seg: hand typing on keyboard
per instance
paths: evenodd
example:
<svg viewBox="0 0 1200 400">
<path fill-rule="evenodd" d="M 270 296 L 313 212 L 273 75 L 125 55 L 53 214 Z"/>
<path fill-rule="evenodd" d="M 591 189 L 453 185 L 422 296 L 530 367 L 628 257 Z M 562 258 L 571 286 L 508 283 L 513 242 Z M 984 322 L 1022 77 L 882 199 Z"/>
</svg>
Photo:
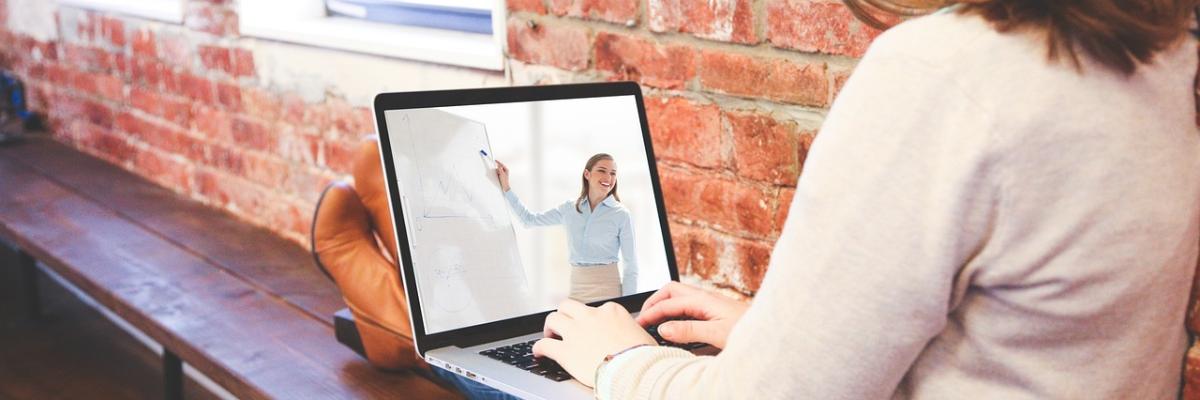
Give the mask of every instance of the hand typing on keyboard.
<svg viewBox="0 0 1200 400">
<path fill-rule="evenodd" d="M 682 347 L 694 347 L 699 342 L 723 349 L 729 333 L 748 307 L 747 303 L 720 296 L 689 286 L 672 282 L 647 299 L 636 322 L 623 306 L 611 302 L 593 308 L 573 300 L 562 301 L 558 311 L 549 314 L 546 319 L 544 331 L 546 337 L 535 342 L 532 347 L 532 355 L 550 357 L 568 373 L 589 387 L 593 387 L 597 368 L 606 357 L 641 344 L 658 344 L 683 343 Z M 643 326 L 652 327 L 663 323 L 649 333 Z"/>
<path fill-rule="evenodd" d="M 657 326 L 662 338 L 674 343 L 704 343 L 723 349 L 730 331 L 749 306 L 749 303 L 736 300 L 673 281 L 647 299 L 636 321 L 643 326 Z"/>
<path fill-rule="evenodd" d="M 558 363 L 551 359 L 543 357 L 537 357 L 532 354 L 532 346 L 538 340 L 532 340 L 526 342 L 518 343 L 481 351 L 480 354 L 555 381 L 562 381 L 572 378 Z M 670 342 L 660 336 L 657 331 L 657 326 L 646 327 L 647 333 L 657 341 L 659 345 L 677 347 L 690 350 L 705 346 L 705 343 L 676 343 Z"/>
<path fill-rule="evenodd" d="M 554 360 L 581 383 L 590 387 L 594 385 L 595 372 L 600 363 L 609 355 L 642 344 L 657 344 L 656 340 L 634 321 L 632 317 L 624 307 L 615 303 L 606 303 L 598 307 L 590 307 L 576 301 L 567 299 L 560 304 L 558 311 L 551 313 L 547 316 L 544 331 L 546 337 L 537 341 L 532 348 L 533 355 L 549 357 Z"/>
</svg>

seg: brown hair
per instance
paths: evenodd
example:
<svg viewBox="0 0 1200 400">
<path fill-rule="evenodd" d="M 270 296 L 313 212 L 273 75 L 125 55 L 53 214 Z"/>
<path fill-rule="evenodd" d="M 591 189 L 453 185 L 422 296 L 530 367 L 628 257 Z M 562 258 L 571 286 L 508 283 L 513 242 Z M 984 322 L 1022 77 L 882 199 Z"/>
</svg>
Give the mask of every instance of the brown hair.
<svg viewBox="0 0 1200 400">
<path fill-rule="evenodd" d="M 1000 32 L 1028 30 L 1045 35 L 1048 58 L 1053 61 L 1065 59 L 1080 70 L 1079 50 L 1104 66 L 1127 75 L 1134 73 L 1139 65 L 1150 62 L 1154 55 L 1170 46 L 1186 32 L 1198 0 L 954 0 L 843 0 L 854 14 L 867 23 L 879 27 L 884 24 L 865 9 L 864 2 L 876 9 L 892 14 L 909 15 L 932 11 L 935 7 L 959 2 L 958 13 L 979 15 L 988 21 Z"/>
<path fill-rule="evenodd" d="M 581 172 L 581 178 L 582 186 L 580 195 L 575 204 L 575 208 L 577 212 L 582 213 L 580 206 L 583 200 L 587 199 L 587 197 L 589 190 L 589 183 L 586 178 Z M 590 171 L 592 170 L 596 163 L 602 160 L 615 161 L 611 155 L 604 153 L 598 153 L 589 158 L 585 165 L 585 170 Z M 620 198 L 617 193 L 618 184 L 614 181 L 611 194 L 616 200 L 620 201 Z"/>
</svg>

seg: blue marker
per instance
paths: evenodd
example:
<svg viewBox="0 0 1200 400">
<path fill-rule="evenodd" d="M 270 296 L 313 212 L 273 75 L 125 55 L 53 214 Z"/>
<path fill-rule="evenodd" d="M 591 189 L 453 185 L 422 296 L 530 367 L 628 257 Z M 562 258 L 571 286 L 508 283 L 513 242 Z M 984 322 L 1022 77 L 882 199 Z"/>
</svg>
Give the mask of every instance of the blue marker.
<svg viewBox="0 0 1200 400">
<path fill-rule="evenodd" d="M 488 161 L 488 156 L 487 152 L 481 149 L 479 152 L 482 160 L 483 160 L 486 169 L 487 168 L 492 168 L 492 166 Z"/>
</svg>

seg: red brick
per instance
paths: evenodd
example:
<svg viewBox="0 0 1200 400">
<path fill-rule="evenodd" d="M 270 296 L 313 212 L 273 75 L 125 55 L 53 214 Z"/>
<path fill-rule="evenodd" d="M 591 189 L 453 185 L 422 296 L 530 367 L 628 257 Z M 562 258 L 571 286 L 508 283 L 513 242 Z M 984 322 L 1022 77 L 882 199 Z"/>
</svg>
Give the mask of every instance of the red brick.
<svg viewBox="0 0 1200 400">
<path fill-rule="evenodd" d="M 153 122 L 140 116 L 130 113 L 121 113 L 117 119 L 117 130 L 128 134 L 131 138 L 135 139 L 161 151 L 179 155 L 193 162 L 204 162 L 207 156 L 208 145 L 200 139 L 186 134 L 180 129 Z"/>
<path fill-rule="evenodd" d="M 734 165 L 738 174 L 743 177 L 780 185 L 795 185 L 799 171 L 799 137 L 794 123 L 778 121 L 766 115 L 747 113 L 730 113 L 725 115 L 732 128 L 734 148 Z"/>
<path fill-rule="evenodd" d="M 246 152 L 242 155 L 245 163 L 244 177 L 253 182 L 258 183 L 270 188 L 284 189 L 288 183 L 288 175 L 289 165 L 275 156 L 261 153 Z"/>
<path fill-rule="evenodd" d="M 85 146 L 94 150 L 115 163 L 122 164 L 133 156 L 135 150 L 124 138 L 109 132 L 103 128 L 94 126 L 88 126 L 85 128 L 86 136 L 84 143 Z"/>
<path fill-rule="evenodd" d="M 82 101 L 83 109 L 83 117 L 91 123 L 100 127 L 107 128 L 112 126 L 114 117 L 112 109 L 106 105 L 98 102 L 87 100 Z"/>
<path fill-rule="evenodd" d="M 116 55 L 102 49 L 68 44 L 64 46 L 65 60 L 69 65 L 86 70 L 93 70 L 101 72 L 110 72 L 117 68 Z"/>
<path fill-rule="evenodd" d="M 44 72 L 46 80 L 50 83 L 60 86 L 68 86 L 72 84 L 74 79 L 74 75 L 73 70 L 69 69 L 58 64 L 46 64 L 44 67 L 45 72 Z"/>
<path fill-rule="evenodd" d="M 246 168 L 245 151 L 238 149 L 216 144 L 211 144 L 206 151 L 206 156 L 203 160 L 205 165 L 240 176 L 244 175 Z"/>
<path fill-rule="evenodd" d="M 205 68 L 222 72 L 229 73 L 233 72 L 233 63 L 231 58 L 229 49 L 223 47 L 204 45 L 197 46 L 197 53 L 200 58 L 202 64 Z"/>
<path fill-rule="evenodd" d="M 278 148 L 278 138 L 272 128 L 263 122 L 243 117 L 235 117 L 232 122 L 231 129 L 234 141 L 240 148 L 246 148 L 266 152 L 274 153 Z"/>
<path fill-rule="evenodd" d="M 134 87 L 130 92 L 130 103 L 134 108 L 182 127 L 188 126 L 192 116 L 192 110 L 191 103 L 184 99 L 162 94 L 155 90 Z"/>
<path fill-rule="evenodd" d="M 679 89 L 684 87 L 689 79 L 694 78 L 696 71 L 694 54 L 689 47 L 670 45 L 661 46 L 647 40 L 624 35 L 601 32 L 596 35 L 594 48 L 596 69 L 615 73 L 620 79 L 637 81 L 645 85 L 670 89 Z"/>
<path fill-rule="evenodd" d="M 217 95 L 217 104 L 218 104 L 228 110 L 236 111 L 241 110 L 242 100 L 241 88 L 236 84 L 216 83 Z"/>
<path fill-rule="evenodd" d="M 139 57 L 135 57 L 131 62 L 131 83 L 143 85 L 151 88 L 158 89 L 163 87 L 164 78 L 170 75 L 169 69 L 162 63 L 153 59 Z"/>
<path fill-rule="evenodd" d="M 82 15 L 77 19 L 75 27 L 77 36 L 86 41 L 90 41 L 94 39 L 100 27 L 99 16 L 94 15 L 94 13 L 86 11 L 80 14 Z"/>
<path fill-rule="evenodd" d="M 215 104 L 215 94 L 214 83 L 205 78 L 187 72 L 176 75 L 179 85 L 177 92 L 178 93 L 200 103 L 207 104 Z"/>
<path fill-rule="evenodd" d="M 154 32 L 146 28 L 141 28 L 133 34 L 131 47 L 132 55 L 135 57 L 155 58 L 159 55 L 157 53 L 156 42 Z"/>
<path fill-rule="evenodd" d="M 761 40 L 754 29 L 753 0 L 732 0 L 710 1 L 684 0 L 649 0 L 647 6 L 650 31 L 658 32 L 677 32 L 690 33 L 698 37 L 714 40 L 748 44 L 757 43 Z"/>
<path fill-rule="evenodd" d="M 223 182 L 227 180 L 222 176 L 228 174 L 196 168 L 193 177 L 195 184 L 195 190 L 215 205 L 222 207 L 229 203 L 229 197 L 224 188 Z"/>
<path fill-rule="evenodd" d="M 160 59 L 170 64 L 190 68 L 193 60 L 197 56 L 193 48 L 194 40 L 185 35 L 178 34 L 172 35 L 160 35 L 156 36 L 157 46 Z"/>
<path fill-rule="evenodd" d="M 556 15 L 597 20 L 632 26 L 637 22 L 639 4 L 638 0 L 549 0 L 551 12 Z"/>
<path fill-rule="evenodd" d="M 103 74 L 96 74 L 84 72 L 76 72 L 71 73 L 72 87 L 84 95 L 91 96 L 97 96 L 106 100 L 115 101 L 121 101 L 124 97 L 123 90 L 124 82 L 119 78 L 111 75 Z"/>
<path fill-rule="evenodd" d="M 645 103 L 655 158 L 689 163 L 700 167 L 719 168 L 725 165 L 724 151 L 726 140 L 722 131 L 719 110 L 714 104 L 699 104 L 683 98 L 646 98 Z"/>
<path fill-rule="evenodd" d="M 183 192 L 191 192 L 191 180 L 193 165 L 189 163 L 151 149 L 138 151 L 135 155 L 133 161 L 133 167 L 136 172 L 164 186 Z"/>
<path fill-rule="evenodd" d="M 238 48 L 230 49 L 230 53 L 233 64 L 233 69 L 229 72 L 236 77 L 246 77 L 255 76 L 256 72 L 253 55 L 249 50 Z"/>
<path fill-rule="evenodd" d="M 799 139 L 799 152 L 798 159 L 801 175 L 803 172 L 803 166 L 807 158 L 808 153 L 810 150 L 815 139 L 815 132 L 802 132 Z"/>
<path fill-rule="evenodd" d="M 207 107 L 197 107 L 191 128 L 196 131 L 203 137 L 213 140 L 228 143 L 234 143 L 234 137 L 232 131 L 233 117 L 227 112 L 215 108 Z"/>
<path fill-rule="evenodd" d="M 264 224 L 262 212 L 270 208 L 275 198 L 272 194 L 262 187 L 237 176 L 219 171 L 213 171 L 197 168 L 197 173 L 194 177 L 198 191 L 204 196 L 218 205 L 226 207 L 235 214 L 259 224 Z"/>
<path fill-rule="evenodd" d="M 590 48 L 589 29 L 580 26 L 564 24 L 544 24 L 510 18 L 507 27 L 507 40 L 510 55 L 516 59 L 528 63 L 549 65 L 568 70 L 577 71 L 587 68 L 589 62 Z"/>
<path fill-rule="evenodd" d="M 325 142 L 322 148 L 324 152 L 321 161 L 327 166 L 334 171 L 342 173 L 347 173 L 352 170 L 353 163 L 353 159 L 358 142 L 357 140 L 330 140 Z"/>
<path fill-rule="evenodd" d="M 44 61 L 58 61 L 58 44 L 55 42 L 42 42 L 44 43 L 39 43 L 37 48 L 40 52 L 42 56 Z"/>
<path fill-rule="evenodd" d="M 314 133 L 304 133 L 298 132 L 294 129 L 282 132 L 279 136 L 279 151 L 281 156 L 288 160 L 309 164 L 316 165 L 321 151 L 321 140 L 320 136 Z"/>
<path fill-rule="evenodd" d="M 694 217 L 699 220 L 705 221 L 717 228 L 733 232 L 745 232 L 763 236 L 770 234 L 773 222 L 769 208 L 769 197 L 759 190 L 750 186 L 726 180 L 709 178 L 696 182 L 698 207 Z"/>
<path fill-rule="evenodd" d="M 735 232 L 746 233 L 762 237 L 770 236 L 775 230 L 774 219 L 776 203 L 774 192 L 766 191 L 755 186 L 742 183 L 735 183 L 732 187 L 722 184 L 708 187 L 701 197 L 702 201 L 708 201 L 709 189 L 713 192 L 714 197 L 722 191 L 732 192 L 723 194 L 725 198 L 715 197 L 724 203 L 723 207 L 729 207 L 729 201 L 733 202 L 734 221 L 730 229 Z M 705 212 L 707 218 L 725 218 L 724 213 L 710 209 Z M 708 202 L 709 206 L 715 205 L 715 202 Z"/>
<path fill-rule="evenodd" d="M 842 89 L 849 78 L 852 71 L 839 70 L 837 71 L 830 71 L 833 81 L 830 98 L 832 105 L 832 100 L 835 99 Z"/>
<path fill-rule="evenodd" d="M 279 95 L 280 111 L 281 119 L 294 124 L 299 124 L 316 130 L 322 133 L 327 127 L 327 121 L 315 124 L 306 118 L 307 114 L 311 113 L 316 111 L 316 107 L 311 107 L 300 97 L 292 93 L 288 93 Z M 325 113 L 318 113 L 323 116 Z"/>
<path fill-rule="evenodd" d="M 737 267 L 739 270 L 741 280 L 740 284 L 743 291 L 752 295 L 760 289 L 763 278 L 767 271 L 772 250 L 771 246 L 760 241 L 744 240 L 735 240 L 734 248 L 737 253 Z"/>
<path fill-rule="evenodd" d="M 724 250 L 721 242 L 715 239 L 711 233 L 705 230 L 674 223 L 670 225 L 672 243 L 676 253 L 677 265 L 681 273 L 696 276 L 706 280 L 715 276 L 719 273 L 719 254 Z"/>
<path fill-rule="evenodd" d="M 374 132 L 373 118 L 369 108 L 352 106 L 344 100 L 338 99 L 330 101 L 321 108 L 324 110 L 315 110 L 319 107 L 312 107 L 306 118 L 308 125 L 331 131 L 337 137 L 353 140 Z"/>
<path fill-rule="evenodd" d="M 780 233 L 785 225 L 796 190 L 795 188 L 782 188 L 779 193 L 777 201 L 777 205 L 775 215 L 775 228 L 774 233 L 776 234 Z"/>
<path fill-rule="evenodd" d="M 102 34 L 105 39 L 114 46 L 119 47 L 124 47 L 126 40 L 124 24 L 121 20 L 110 17 L 103 17 L 101 20 L 101 24 Z"/>
<path fill-rule="evenodd" d="M 184 24 L 187 28 L 219 36 L 234 36 L 238 34 L 237 24 L 238 25 L 237 13 L 226 6 L 218 6 L 199 3 L 190 3 L 184 17 Z"/>
<path fill-rule="evenodd" d="M 256 87 L 243 87 L 241 91 L 241 101 L 243 112 L 248 115 L 258 117 L 267 120 L 275 120 L 280 119 L 282 110 L 282 105 L 277 95 L 265 91 Z"/>
<path fill-rule="evenodd" d="M 521 11 L 541 14 L 545 14 L 547 11 L 543 0 L 507 0 L 507 6 L 509 11 Z"/>
<path fill-rule="evenodd" d="M 702 221 L 717 229 L 730 232 L 740 232 L 766 237 L 773 231 L 774 215 L 771 209 L 775 202 L 770 194 L 754 186 L 704 174 L 695 174 L 674 169 L 664 169 L 661 174 L 663 195 L 666 208 L 671 216 L 684 218 L 695 221 Z"/>
<path fill-rule="evenodd" d="M 853 15 L 839 0 L 770 0 L 767 5 L 767 38 L 776 47 L 792 49 L 808 52 L 815 52 L 856 57 L 861 57 L 874 38 L 878 36 L 881 32 L 858 21 Z M 886 17 L 887 22 L 899 22 L 896 17 Z"/>
<path fill-rule="evenodd" d="M 692 274 L 689 263 L 691 255 L 691 249 L 689 237 L 690 232 L 690 228 L 684 225 L 668 221 L 669 229 L 674 256 L 677 268 L 680 275 L 688 275 Z"/>
<path fill-rule="evenodd" d="M 767 58 L 736 54 L 710 51 L 703 53 L 699 74 L 702 85 L 709 90 L 739 96 L 760 98 L 797 104 L 822 107 L 826 105 L 829 91 L 829 86 L 826 76 L 826 65 L 822 63 L 801 63 L 779 58 Z"/>
</svg>

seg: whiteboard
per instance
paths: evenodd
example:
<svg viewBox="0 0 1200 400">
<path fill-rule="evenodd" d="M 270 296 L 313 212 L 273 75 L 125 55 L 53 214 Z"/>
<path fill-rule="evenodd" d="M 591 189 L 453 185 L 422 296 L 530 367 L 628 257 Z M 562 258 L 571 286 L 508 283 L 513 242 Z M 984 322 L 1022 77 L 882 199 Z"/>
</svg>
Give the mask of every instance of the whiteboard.
<svg viewBox="0 0 1200 400">
<path fill-rule="evenodd" d="M 434 333 L 527 314 L 535 311 L 534 298 L 523 267 L 508 209 L 495 173 L 492 151 L 484 124 L 443 111 L 432 109 L 388 110 L 386 117 L 397 176 L 403 214 L 426 332 Z"/>
</svg>

